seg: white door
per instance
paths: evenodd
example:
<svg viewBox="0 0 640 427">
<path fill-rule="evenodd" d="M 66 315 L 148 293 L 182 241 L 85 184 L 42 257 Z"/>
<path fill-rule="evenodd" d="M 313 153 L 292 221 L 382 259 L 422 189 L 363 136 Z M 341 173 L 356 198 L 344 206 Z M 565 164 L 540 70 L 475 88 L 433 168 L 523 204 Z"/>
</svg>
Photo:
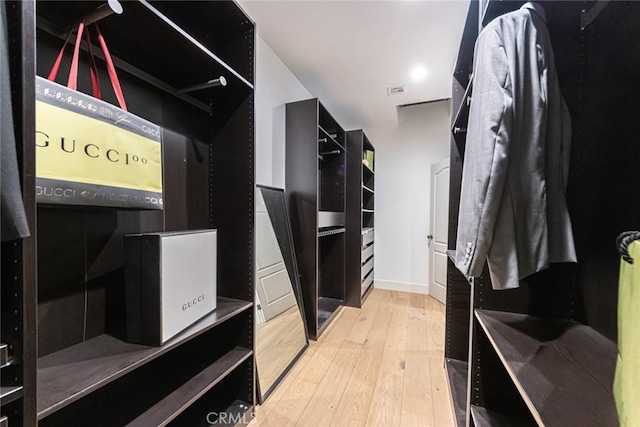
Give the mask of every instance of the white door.
<svg viewBox="0 0 640 427">
<path fill-rule="evenodd" d="M 260 191 L 256 191 L 256 284 L 257 300 L 259 300 L 259 308 L 258 319 L 267 321 L 297 304 L 293 289 L 275 233 L 265 205 L 264 200 Z"/>
<path fill-rule="evenodd" d="M 447 273 L 447 258 L 448 222 L 449 188 L 449 159 L 446 159 L 431 165 L 431 230 L 428 237 L 429 241 L 429 270 L 430 294 L 440 302 L 445 303 L 446 295 Z"/>
</svg>

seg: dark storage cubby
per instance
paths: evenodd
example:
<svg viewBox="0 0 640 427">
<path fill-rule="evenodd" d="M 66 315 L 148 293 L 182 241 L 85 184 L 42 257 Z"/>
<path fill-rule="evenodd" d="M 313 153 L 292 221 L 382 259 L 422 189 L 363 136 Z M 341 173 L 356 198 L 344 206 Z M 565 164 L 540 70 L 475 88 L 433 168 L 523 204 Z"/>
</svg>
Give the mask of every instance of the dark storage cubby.
<svg viewBox="0 0 640 427">
<path fill-rule="evenodd" d="M 316 98 L 286 104 L 286 195 L 300 275 L 307 327 L 311 339 L 317 339 L 341 306 L 345 304 L 345 192 L 346 168 L 345 132 Z"/>
<path fill-rule="evenodd" d="M 195 409 L 206 396 L 208 408 L 226 409 L 238 400 L 249 409 L 253 407 L 253 339 L 254 107 L 254 24 L 233 1 L 139 1 L 123 2 L 124 14 L 105 17 L 99 24 L 116 65 L 129 111 L 163 127 L 164 211 L 151 211 L 35 205 L 35 95 L 34 76 L 46 76 L 70 28 L 83 16 L 102 5 L 102 1 L 33 1 L 3 3 L 9 17 L 13 105 L 23 197 L 32 236 L 2 245 L 2 343 L 7 342 L 15 362 L 2 370 L 2 391 L 16 390 L 2 399 L 2 413 L 11 417 L 10 425 L 123 425 L 134 421 L 156 426 L 188 413 L 198 417 L 207 415 Z M 217 266 L 218 308 L 161 347 L 148 347 L 123 342 L 126 328 L 123 240 L 124 234 L 197 229 L 218 229 Z M 81 53 L 78 89 L 85 92 L 90 88 L 88 57 Z M 97 60 L 104 100 L 116 104 L 101 59 Z M 224 76 L 228 86 L 186 91 L 182 90 Z M 69 70 L 69 57 L 62 62 L 61 70 Z M 66 72 L 60 72 L 59 81 L 66 81 Z"/>
<path fill-rule="evenodd" d="M 612 390 L 616 353 L 617 290 L 619 259 L 615 246 L 617 234 L 637 228 L 640 221 L 640 199 L 629 194 L 630 189 L 640 185 L 640 177 L 633 166 L 640 161 L 640 147 L 633 143 L 640 107 L 633 88 L 640 87 L 640 52 L 633 41 L 640 21 L 640 4 L 631 1 L 579 3 L 568 1 L 541 2 L 545 10 L 562 92 L 572 117 L 572 137 L 567 197 L 579 264 L 559 264 L 521 280 L 519 289 L 493 291 L 487 268 L 480 276 L 469 280 L 457 270 L 452 260 L 448 261 L 448 276 L 445 356 L 453 363 L 467 366 L 467 376 L 448 375 L 456 409 L 464 401 L 464 410 L 457 413 L 458 426 L 513 425 L 618 425 Z M 500 15 L 520 8 L 525 1 L 489 1 L 471 2 L 454 74 L 451 147 L 449 250 L 455 250 L 460 192 L 469 108 L 473 103 L 471 72 L 474 46 L 479 29 Z M 605 145 L 601 141 L 615 141 L 614 145 Z"/>
</svg>

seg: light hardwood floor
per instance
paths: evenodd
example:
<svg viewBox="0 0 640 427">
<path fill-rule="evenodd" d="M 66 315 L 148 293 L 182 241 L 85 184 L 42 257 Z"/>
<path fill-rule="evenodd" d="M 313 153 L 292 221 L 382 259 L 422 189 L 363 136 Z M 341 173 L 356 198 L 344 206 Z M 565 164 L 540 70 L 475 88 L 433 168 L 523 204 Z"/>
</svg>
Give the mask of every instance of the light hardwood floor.
<svg viewBox="0 0 640 427">
<path fill-rule="evenodd" d="M 317 342 L 311 342 L 306 352 L 264 404 L 256 408 L 254 426 L 276 427 L 291 426 L 323 427 L 327 426 L 436 427 L 454 426 L 443 358 L 444 336 L 444 306 L 429 296 L 425 295 L 374 289 L 362 309 L 342 308 L 339 314 Z"/>
</svg>

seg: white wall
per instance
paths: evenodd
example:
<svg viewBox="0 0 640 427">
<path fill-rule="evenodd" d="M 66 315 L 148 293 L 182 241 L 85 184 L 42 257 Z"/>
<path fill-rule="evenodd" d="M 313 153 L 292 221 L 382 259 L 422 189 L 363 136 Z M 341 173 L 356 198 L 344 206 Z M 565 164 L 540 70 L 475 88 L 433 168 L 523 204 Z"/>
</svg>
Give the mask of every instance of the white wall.
<svg viewBox="0 0 640 427">
<path fill-rule="evenodd" d="M 284 188 L 285 182 L 285 103 L 311 98 L 312 96 L 268 45 L 258 36 L 256 42 L 256 83 L 255 87 L 256 131 L 256 183 Z"/>
<path fill-rule="evenodd" d="M 398 114 L 399 122 L 397 127 L 364 129 L 376 149 L 375 170 L 375 287 L 423 293 L 428 293 L 428 244 L 427 236 L 430 232 L 430 165 L 449 156 L 450 128 L 450 101 L 443 101 L 401 108 Z"/>
</svg>

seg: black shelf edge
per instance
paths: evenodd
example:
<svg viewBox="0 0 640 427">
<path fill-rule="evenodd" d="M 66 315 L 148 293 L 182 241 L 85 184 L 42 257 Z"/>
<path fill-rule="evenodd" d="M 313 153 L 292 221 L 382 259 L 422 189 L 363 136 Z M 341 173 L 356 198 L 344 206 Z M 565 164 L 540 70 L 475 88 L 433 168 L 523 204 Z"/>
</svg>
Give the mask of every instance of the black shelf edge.
<svg viewBox="0 0 640 427">
<path fill-rule="evenodd" d="M 161 347 L 152 347 L 127 343 L 105 334 L 92 339 L 38 359 L 37 418 L 42 419 L 149 362 L 231 318 L 253 307 L 252 302 L 223 297 L 218 297 L 216 310 L 185 330 Z"/>
<path fill-rule="evenodd" d="M 362 209 L 362 212 L 365 213 L 374 213 L 374 210 L 372 209 Z"/>
<path fill-rule="evenodd" d="M 253 354 L 251 350 L 240 347 L 236 347 L 230 351 L 210 366 L 206 368 L 183 385 L 168 395 L 155 405 L 146 411 L 130 423 L 128 427 L 143 427 L 155 425 L 165 425 L 176 417 L 203 395 L 218 384 L 223 379 L 232 372 Z"/>
<path fill-rule="evenodd" d="M 342 145 L 321 126 L 318 123 L 318 129 L 325 135 L 328 140 L 332 142 L 343 151 L 345 150 L 345 147 Z"/>
<path fill-rule="evenodd" d="M 475 316 L 480 324 L 537 423 L 548 426 L 585 425 L 619 425 L 612 389 L 617 355 L 616 344 L 589 327 L 572 320 L 535 318 L 524 314 L 486 310 L 475 310 Z"/>
<path fill-rule="evenodd" d="M 476 405 L 471 405 L 470 411 L 473 421 L 473 426 L 478 427 L 535 427 L 536 423 L 529 423 L 506 416 Z"/>
<path fill-rule="evenodd" d="M 445 359 L 445 364 L 452 403 L 452 407 L 458 427 L 464 427 L 466 424 L 467 390 L 468 362 L 449 358 Z"/>
<path fill-rule="evenodd" d="M 373 191 L 375 190 L 370 189 L 370 188 L 363 184 L 362 187 L 365 190 L 371 193 L 372 194 L 376 193 Z"/>
<path fill-rule="evenodd" d="M 361 234 L 366 234 L 370 232 L 373 232 L 374 228 L 375 227 L 365 227 L 367 228 L 363 228 Z"/>
<path fill-rule="evenodd" d="M 318 237 L 323 237 L 338 234 L 343 233 L 347 230 L 343 227 L 342 228 L 332 229 L 319 231 L 318 233 Z"/>
<path fill-rule="evenodd" d="M 23 397 L 24 392 L 23 390 L 23 386 L 2 386 L 0 389 L 0 407 L 15 401 Z"/>
</svg>

